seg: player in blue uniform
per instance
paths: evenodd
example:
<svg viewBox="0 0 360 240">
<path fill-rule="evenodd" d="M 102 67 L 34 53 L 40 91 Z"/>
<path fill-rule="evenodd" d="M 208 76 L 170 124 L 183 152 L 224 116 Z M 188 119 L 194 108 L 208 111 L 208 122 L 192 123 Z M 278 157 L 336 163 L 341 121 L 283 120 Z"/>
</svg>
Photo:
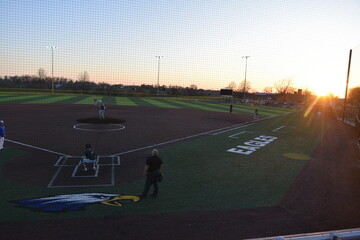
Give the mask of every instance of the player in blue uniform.
<svg viewBox="0 0 360 240">
<path fill-rule="evenodd" d="M 5 130 L 4 121 L 2 120 L 0 120 L 0 150 L 3 149 L 4 142 L 6 134 L 5 135 Z"/>
</svg>

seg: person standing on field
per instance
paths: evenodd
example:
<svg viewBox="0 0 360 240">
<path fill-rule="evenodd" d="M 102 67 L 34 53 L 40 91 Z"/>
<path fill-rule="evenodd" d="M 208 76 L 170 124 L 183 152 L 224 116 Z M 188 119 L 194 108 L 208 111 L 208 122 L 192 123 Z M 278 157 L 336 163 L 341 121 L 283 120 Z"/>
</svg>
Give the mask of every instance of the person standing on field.
<svg viewBox="0 0 360 240">
<path fill-rule="evenodd" d="M 106 109 L 104 104 L 100 99 L 99 101 L 99 118 L 101 119 L 105 119 L 105 109 Z"/>
<path fill-rule="evenodd" d="M 254 115 L 254 119 L 258 119 L 259 117 L 259 113 L 257 108 L 256 107 Z"/>
<path fill-rule="evenodd" d="M 2 120 L 0 120 L 0 150 L 3 149 L 4 142 L 6 134 L 5 135 L 5 130 L 4 121 Z"/>
<path fill-rule="evenodd" d="M 143 192 L 140 196 L 140 197 L 144 198 L 146 197 L 151 186 L 152 185 L 154 186 L 154 190 L 152 195 L 153 197 L 157 197 L 159 190 L 158 182 L 162 180 L 162 171 L 163 163 L 162 159 L 158 156 L 158 150 L 153 148 L 152 152 L 152 156 L 148 157 L 143 171 L 143 175 L 146 176 L 146 181 L 145 186 Z"/>
</svg>

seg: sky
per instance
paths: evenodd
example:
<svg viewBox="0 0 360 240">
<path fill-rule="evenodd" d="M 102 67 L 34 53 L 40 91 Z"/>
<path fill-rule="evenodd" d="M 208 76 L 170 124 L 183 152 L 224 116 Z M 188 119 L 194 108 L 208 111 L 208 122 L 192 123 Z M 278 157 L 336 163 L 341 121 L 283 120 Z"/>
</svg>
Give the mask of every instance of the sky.
<svg viewBox="0 0 360 240">
<path fill-rule="evenodd" d="M 218 89 L 226 87 L 233 81 L 238 84 L 246 78 L 255 91 L 262 92 L 265 87 L 273 87 L 275 82 L 285 78 L 291 79 L 295 88 L 307 89 L 321 95 L 331 92 L 340 97 L 344 95 L 350 49 L 353 49 L 353 60 L 357 68 L 352 63 L 352 69 L 360 69 L 360 1 L 316 0 L 259 1 L 245 0 L 198 1 L 176 0 L 169 1 L 109 0 L 48 1 L 32 0 L 0 0 L 0 76 L 26 75 L 36 75 L 40 67 L 44 69 L 49 77 L 52 73 L 51 66 L 52 62 L 50 46 L 55 46 L 54 55 L 54 76 L 70 78 L 77 81 L 79 75 L 85 71 L 90 75 L 90 81 L 129 85 L 147 84 L 156 85 L 158 78 L 160 85 L 178 85 L 186 87 L 194 84 L 203 89 Z M 349 87 L 360 85 L 360 73 L 353 70 Z"/>
</svg>

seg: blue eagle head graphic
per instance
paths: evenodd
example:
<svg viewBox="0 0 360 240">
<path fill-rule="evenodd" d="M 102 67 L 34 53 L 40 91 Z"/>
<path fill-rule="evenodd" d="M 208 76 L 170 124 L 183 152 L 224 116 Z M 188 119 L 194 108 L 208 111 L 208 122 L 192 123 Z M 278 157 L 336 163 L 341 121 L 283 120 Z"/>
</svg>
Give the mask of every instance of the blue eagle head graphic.
<svg viewBox="0 0 360 240">
<path fill-rule="evenodd" d="M 59 195 L 41 198 L 28 199 L 13 201 L 21 206 L 20 207 L 30 208 L 34 210 L 46 212 L 58 212 L 71 211 L 84 210 L 87 205 L 92 204 L 97 204 L 99 203 L 111 206 L 115 206 L 119 207 L 123 205 L 123 201 L 129 200 L 133 202 L 136 202 L 140 200 L 140 197 L 131 195 L 125 195 L 102 193 L 81 193 L 77 194 L 71 194 Z"/>
</svg>

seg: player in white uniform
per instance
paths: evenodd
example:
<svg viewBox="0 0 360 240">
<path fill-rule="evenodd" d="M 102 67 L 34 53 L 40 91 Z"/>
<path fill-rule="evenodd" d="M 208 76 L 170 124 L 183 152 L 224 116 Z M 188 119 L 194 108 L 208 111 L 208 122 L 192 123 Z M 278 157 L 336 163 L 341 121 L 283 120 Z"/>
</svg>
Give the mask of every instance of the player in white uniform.
<svg viewBox="0 0 360 240">
<path fill-rule="evenodd" d="M 105 109 L 106 109 L 104 104 L 103 104 L 102 100 L 99 100 L 99 118 L 101 119 L 105 119 Z"/>
</svg>

